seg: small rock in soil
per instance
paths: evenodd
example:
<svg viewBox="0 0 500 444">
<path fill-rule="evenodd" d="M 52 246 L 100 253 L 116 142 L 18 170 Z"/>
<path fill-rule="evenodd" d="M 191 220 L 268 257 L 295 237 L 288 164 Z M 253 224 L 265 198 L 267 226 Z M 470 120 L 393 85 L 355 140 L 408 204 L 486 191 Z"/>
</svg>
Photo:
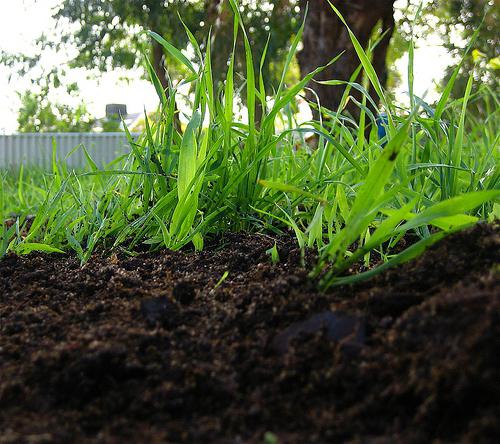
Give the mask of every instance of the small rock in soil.
<svg viewBox="0 0 500 444">
<path fill-rule="evenodd" d="M 280 333 L 276 335 L 272 342 L 272 348 L 280 354 L 285 354 L 289 349 L 291 341 L 303 334 L 309 334 L 316 333 L 324 329 L 329 340 L 338 342 L 350 352 L 362 347 L 365 341 L 365 324 L 362 318 L 346 314 L 342 312 L 336 312 L 326 311 L 315 315 L 304 321 L 296 322 Z"/>
<path fill-rule="evenodd" d="M 174 286 L 173 291 L 173 298 L 182 305 L 190 305 L 194 300 L 196 296 L 195 289 L 194 285 L 187 281 L 180 281 Z"/>
<path fill-rule="evenodd" d="M 141 301 L 141 312 L 150 326 L 154 327 L 157 323 L 166 324 L 172 323 L 177 314 L 178 308 L 166 297 L 146 299 Z"/>
</svg>

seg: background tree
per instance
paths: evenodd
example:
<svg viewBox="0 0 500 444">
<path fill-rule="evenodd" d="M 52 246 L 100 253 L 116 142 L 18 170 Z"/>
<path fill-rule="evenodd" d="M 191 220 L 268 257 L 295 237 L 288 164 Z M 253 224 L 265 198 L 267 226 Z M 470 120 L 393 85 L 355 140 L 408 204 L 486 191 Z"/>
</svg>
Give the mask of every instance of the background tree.
<svg viewBox="0 0 500 444">
<path fill-rule="evenodd" d="M 58 28 L 68 30 L 54 40 L 40 39 L 40 48 L 52 47 L 60 50 L 69 45 L 77 49 L 77 55 L 68 65 L 72 68 L 96 68 L 103 72 L 118 68 L 132 69 L 143 65 L 144 53 L 150 57 L 157 76 L 165 89 L 169 86 L 168 75 L 174 81 L 186 75 L 185 68 L 168 55 L 158 43 L 146 37 L 142 31 L 149 30 L 156 32 L 178 48 L 185 49 L 190 46 L 181 18 L 203 46 L 212 28 L 213 68 L 216 85 L 225 79 L 228 58 L 232 50 L 233 34 L 233 17 L 227 1 L 217 0 L 112 0 L 104 2 L 100 0 L 63 0 L 55 10 L 54 17 L 58 22 Z M 239 0 L 240 5 L 255 56 L 255 68 L 258 72 L 260 56 L 270 34 L 266 63 L 263 68 L 263 75 L 267 82 L 266 86 L 270 92 L 274 81 L 278 79 L 288 42 L 297 26 L 300 11 L 295 8 L 297 0 L 265 0 L 257 2 L 249 0 Z M 245 64 L 243 47 L 238 45 L 235 70 L 244 78 Z M 37 62 L 36 58 L 25 59 L 21 56 L 17 60 L 24 62 L 24 66 L 34 66 Z M 243 45 L 240 38 L 238 44 Z"/>
<path fill-rule="evenodd" d="M 41 95 L 28 91 L 21 95 L 21 106 L 18 116 L 18 128 L 19 132 L 28 132 L 32 133 L 45 132 L 90 132 L 93 128 L 95 120 L 87 110 L 85 104 L 81 103 L 76 107 L 72 107 L 66 104 L 56 103 L 50 102 L 44 94 Z"/>
<path fill-rule="evenodd" d="M 69 44 L 77 49 L 77 55 L 70 63 L 70 67 L 95 67 L 104 72 L 116 68 L 130 69 L 142 66 L 143 50 L 151 57 L 156 72 L 163 86 L 168 88 L 168 82 L 165 73 L 165 56 L 161 47 L 158 43 L 150 41 L 141 33 L 144 29 L 154 31 L 162 35 L 174 45 L 182 48 L 186 47 L 188 39 L 177 14 L 181 15 L 186 22 L 199 28 L 203 15 L 203 9 L 199 2 L 179 0 L 174 3 L 162 0 L 112 0 L 104 2 L 100 0 L 63 0 L 55 11 L 54 16 L 59 22 L 61 29 L 68 29 L 57 42 L 51 42 L 57 47 Z M 170 70 L 179 69 L 179 65 L 169 67 Z"/>
<path fill-rule="evenodd" d="M 348 80 L 360 64 L 347 30 L 335 13 L 327 0 L 320 0 L 313 2 L 309 2 L 309 10 L 303 38 L 303 50 L 299 53 L 298 58 L 302 76 L 318 67 L 327 63 L 334 57 L 344 52 L 338 62 L 331 65 L 317 76 L 317 80 Z M 355 0 L 351 1 L 335 0 L 331 2 L 337 7 L 363 47 L 367 48 L 371 36 L 377 25 L 381 24 L 382 39 L 373 51 L 373 64 L 383 86 L 387 81 L 386 54 L 394 28 L 394 0 Z M 342 86 L 328 86 L 313 82 L 310 86 L 319 97 L 321 105 L 329 109 L 336 110 L 340 104 L 344 89 Z M 348 108 L 353 115 L 357 115 L 359 109 L 356 105 L 351 103 Z M 307 96 L 311 101 L 315 101 L 314 94 L 308 91 Z M 308 0 L 300 0 L 301 6 L 304 10 Z M 371 95 L 375 96 L 372 88 Z"/>
<path fill-rule="evenodd" d="M 179 15 L 203 45 L 211 28 L 212 38 L 214 77 L 219 84 L 224 78 L 233 40 L 233 17 L 227 0 L 61 0 L 53 13 L 59 23 L 57 29 L 64 31 L 51 38 L 43 36 L 38 40 L 39 53 L 34 56 L 0 54 L 0 61 L 11 66 L 19 65 L 24 73 L 39 64 L 41 55 L 46 48 L 62 49 L 68 46 L 76 50 L 76 56 L 70 60 L 69 67 L 108 71 L 117 68 L 131 69 L 142 66 L 144 52 L 148 55 L 163 86 L 168 87 L 167 70 L 174 81 L 185 74 L 184 69 L 165 53 L 160 45 L 145 36 L 144 30 L 155 30 L 178 48 L 189 49 L 189 43 Z M 463 92 L 464 80 L 473 69 L 477 79 L 494 87 L 498 86 L 498 34 L 495 26 L 498 21 L 498 1 L 484 0 L 451 0 L 444 2 L 429 0 L 422 12 L 421 19 L 412 29 L 417 38 L 432 32 L 440 33 L 447 48 L 453 53 L 461 54 L 485 14 L 485 20 L 476 44 L 475 60 L 471 54 L 464 64 L 455 89 L 457 97 Z M 255 68 L 258 72 L 260 58 L 270 33 L 266 62 L 263 67 L 267 90 L 270 95 L 279 78 L 285 54 L 305 8 L 306 0 L 238 0 L 254 53 Z M 319 66 L 326 63 L 342 51 L 346 51 L 339 61 L 324 71 L 318 78 L 347 80 L 359 64 L 346 30 L 325 0 L 309 1 L 309 13 L 304 33 L 303 49 L 297 57 L 303 75 Z M 371 37 L 385 33 L 373 54 L 373 63 L 381 80 L 385 85 L 387 78 L 386 54 L 394 27 L 393 8 L 394 0 L 333 0 L 362 44 L 366 47 Z M 391 45 L 390 57 L 396 58 L 403 54 L 411 29 L 409 25 L 421 0 L 408 0 L 406 9 L 396 27 L 395 44 Z M 344 88 L 312 84 L 308 85 L 317 92 L 324 107 L 335 109 L 338 105 Z M 245 71 L 244 52 L 240 38 L 236 51 L 236 81 L 244 82 Z M 351 103 L 349 109 L 355 116 L 358 108 Z M 314 96 L 308 91 L 308 99 Z"/>
<path fill-rule="evenodd" d="M 245 20 L 245 25 L 251 46 L 254 51 L 254 69 L 258 74 L 260 67 L 260 57 L 268 41 L 268 45 L 265 63 L 262 70 L 263 77 L 268 83 L 269 90 L 279 81 L 282 71 L 283 64 L 290 41 L 299 26 L 300 12 L 297 0 L 274 0 L 257 2 L 250 0 L 239 0 L 241 13 Z M 227 0 L 206 1 L 207 6 L 206 10 L 209 22 L 212 26 L 212 45 L 215 49 L 212 60 L 216 80 L 224 80 L 227 68 L 227 62 L 232 51 L 233 37 L 233 14 Z M 237 41 L 235 64 L 236 72 L 244 75 L 245 69 L 244 45 L 242 39 Z"/>
<path fill-rule="evenodd" d="M 58 45 L 73 44 L 78 50 L 78 55 L 71 63 L 71 67 L 83 67 L 96 66 L 103 72 L 117 67 L 130 68 L 141 66 L 143 61 L 143 51 L 150 55 L 156 72 L 164 88 L 168 87 L 166 68 L 174 79 L 184 74 L 181 67 L 165 53 L 159 44 L 146 38 L 141 32 L 146 29 L 156 32 L 178 48 L 187 48 L 188 40 L 179 16 L 195 35 L 201 44 L 205 43 L 210 27 L 213 31 L 214 62 L 213 64 L 215 80 L 223 80 L 227 66 L 227 60 L 232 49 L 233 33 L 233 17 L 226 1 L 218 0 L 175 0 L 171 1 L 157 0 L 113 0 L 105 2 L 98 0 L 63 0 L 53 16 L 60 21 L 68 21 L 71 25 L 67 34 L 63 35 Z M 268 34 L 272 31 L 268 51 L 269 62 L 264 66 L 266 78 L 270 77 L 296 26 L 299 13 L 294 8 L 296 0 L 272 0 L 256 2 L 248 0 L 240 0 L 240 4 L 252 45 L 256 55 L 256 63 L 266 43 Z M 236 72 L 243 72 L 244 58 L 239 56 L 236 61 Z"/>
<path fill-rule="evenodd" d="M 476 89 L 482 85 L 487 85 L 494 90 L 498 88 L 498 77 L 500 44 L 500 35 L 497 30 L 500 17 L 500 2 L 496 0 L 449 0 L 445 1 L 433 0 L 428 1 L 421 12 L 420 17 L 415 23 L 411 23 L 420 5 L 420 0 L 408 0 L 402 18 L 398 24 L 397 38 L 399 47 L 407 47 L 407 43 L 413 32 L 417 39 L 426 37 L 430 34 L 438 34 L 442 40 L 445 47 L 458 63 L 464 55 L 466 48 L 472 43 L 475 50 L 470 52 L 464 59 L 451 96 L 458 98 L 463 96 L 470 73 L 474 73 L 475 81 L 474 88 Z M 455 67 L 455 63 L 443 73 L 442 86 L 447 83 Z M 477 30 L 478 31 L 474 43 L 472 40 Z"/>
<path fill-rule="evenodd" d="M 463 97 L 467 81 L 468 75 L 473 72 L 477 85 L 486 84 L 494 89 L 498 89 L 498 67 L 489 62 L 499 57 L 500 45 L 500 35 L 498 31 L 498 25 L 500 17 L 500 2 L 488 0 L 451 0 L 447 2 L 438 2 L 434 0 L 435 10 L 428 9 L 429 13 L 433 11 L 440 20 L 441 26 L 438 28 L 447 48 L 458 60 L 466 47 L 471 41 L 476 30 L 480 29 L 476 41 L 472 44 L 476 51 L 465 58 L 453 92 L 455 97 Z M 453 70 L 450 66 L 443 81 L 447 81 Z M 461 39 L 455 39 L 453 34 L 458 34 Z"/>
<path fill-rule="evenodd" d="M 51 100 L 51 92 L 54 93 L 54 88 L 50 86 L 58 82 L 52 77 L 58 74 L 52 71 L 49 75 L 32 82 L 36 85 L 33 89 L 20 94 L 21 105 L 18 115 L 18 128 L 19 132 L 88 132 L 93 129 L 96 121 L 88 111 L 85 104 L 81 101 L 75 106 Z M 74 99 L 78 97 L 78 87 L 74 82 L 64 88 L 66 94 Z"/>
</svg>

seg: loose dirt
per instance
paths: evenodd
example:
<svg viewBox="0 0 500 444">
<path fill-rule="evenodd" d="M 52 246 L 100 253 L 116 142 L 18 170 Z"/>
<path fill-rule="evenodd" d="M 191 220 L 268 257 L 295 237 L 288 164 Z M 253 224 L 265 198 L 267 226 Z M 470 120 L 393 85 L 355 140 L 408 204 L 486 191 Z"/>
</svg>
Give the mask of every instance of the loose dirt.
<svg viewBox="0 0 500 444">
<path fill-rule="evenodd" d="M 97 255 L 82 269 L 76 257 L 36 254 L 25 257 L 9 256 L 0 262 L 0 443 L 281 443 L 303 444 L 316 443 L 494 443 L 500 435 L 500 298 L 499 294 L 500 226 L 482 224 L 441 241 L 417 260 L 354 287 L 337 288 L 325 295 L 316 291 L 300 261 L 300 253 L 291 238 L 236 234 L 219 239 L 201 253 L 164 251 L 129 257 L 123 254 Z M 282 262 L 273 266 L 266 251 L 276 242 Z M 227 270 L 227 279 L 215 286 Z"/>
</svg>

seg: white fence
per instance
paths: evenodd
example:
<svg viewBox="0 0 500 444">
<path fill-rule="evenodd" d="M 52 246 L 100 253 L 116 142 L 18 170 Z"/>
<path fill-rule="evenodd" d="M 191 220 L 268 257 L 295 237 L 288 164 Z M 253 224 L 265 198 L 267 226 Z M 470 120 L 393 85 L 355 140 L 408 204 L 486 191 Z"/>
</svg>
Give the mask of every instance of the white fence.
<svg viewBox="0 0 500 444">
<path fill-rule="evenodd" d="M 55 142 L 58 160 L 66 160 L 68 166 L 72 168 L 85 167 L 87 163 L 81 145 L 85 146 L 90 155 L 99 167 L 106 165 L 120 155 L 129 152 L 130 148 L 124 133 L 24 133 L 12 135 L 0 135 L 0 168 L 14 168 L 24 164 L 48 168 L 51 164 L 53 143 Z M 133 133 L 135 139 L 139 134 Z"/>
</svg>

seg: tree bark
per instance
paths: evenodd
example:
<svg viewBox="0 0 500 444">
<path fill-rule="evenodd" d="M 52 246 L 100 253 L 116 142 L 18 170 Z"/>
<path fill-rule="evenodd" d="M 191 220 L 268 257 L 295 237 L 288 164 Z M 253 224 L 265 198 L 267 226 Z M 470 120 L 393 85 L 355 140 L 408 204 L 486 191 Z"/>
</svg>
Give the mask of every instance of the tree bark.
<svg viewBox="0 0 500 444">
<path fill-rule="evenodd" d="M 208 24 L 211 28 L 211 35 L 212 57 L 211 56 L 213 78 L 216 88 L 225 79 L 228 67 L 227 63 L 232 52 L 233 32 L 233 14 L 229 2 L 222 0 L 205 0 L 205 7 Z"/>
<path fill-rule="evenodd" d="M 327 63 L 340 53 L 345 52 L 338 61 L 316 76 L 316 80 L 349 80 L 360 63 L 346 28 L 332 9 L 327 0 L 316 0 L 309 3 L 309 10 L 303 37 L 303 49 L 298 55 L 298 59 L 302 76 Z M 384 87 L 387 80 L 386 58 L 388 46 L 394 29 L 394 0 L 333 0 L 332 3 L 337 7 L 363 47 L 367 48 L 372 32 L 378 23 L 382 23 L 382 31 L 385 35 L 373 52 L 373 65 Z M 328 86 L 313 82 L 309 86 L 318 96 L 323 107 L 336 111 L 340 104 L 345 88 L 341 86 Z M 351 101 L 347 106 L 348 111 L 355 117 L 359 117 L 359 108 Z M 316 102 L 314 94 L 309 91 L 305 94 L 309 100 Z M 351 95 L 360 100 L 360 94 L 352 89 Z M 300 5 L 304 10 L 308 0 L 300 0 Z M 375 101 L 375 91 L 371 87 L 370 94 Z M 359 76 L 355 81 L 360 82 Z"/>
</svg>

